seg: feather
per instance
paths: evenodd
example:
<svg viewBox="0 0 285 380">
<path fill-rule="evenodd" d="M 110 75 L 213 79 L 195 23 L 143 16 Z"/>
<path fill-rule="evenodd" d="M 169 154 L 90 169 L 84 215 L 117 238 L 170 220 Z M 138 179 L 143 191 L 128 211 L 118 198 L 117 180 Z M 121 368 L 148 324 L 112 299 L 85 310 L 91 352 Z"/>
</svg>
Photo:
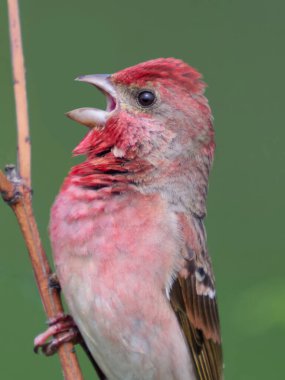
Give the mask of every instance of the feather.
<svg viewBox="0 0 285 380">
<path fill-rule="evenodd" d="M 201 223 L 201 219 L 198 224 L 193 219 L 191 220 L 180 215 L 180 219 L 187 244 L 184 254 L 184 262 L 183 266 L 174 282 L 170 292 L 170 302 L 184 335 L 195 364 L 198 380 L 221 380 L 223 377 L 223 361 L 221 345 L 220 325 L 216 299 L 212 266 L 206 250 L 198 251 L 205 247 L 205 235 L 204 228 L 197 228 Z M 196 241 L 198 242 L 194 249 L 190 247 L 190 240 L 193 246 L 193 236 L 197 237 Z"/>
</svg>

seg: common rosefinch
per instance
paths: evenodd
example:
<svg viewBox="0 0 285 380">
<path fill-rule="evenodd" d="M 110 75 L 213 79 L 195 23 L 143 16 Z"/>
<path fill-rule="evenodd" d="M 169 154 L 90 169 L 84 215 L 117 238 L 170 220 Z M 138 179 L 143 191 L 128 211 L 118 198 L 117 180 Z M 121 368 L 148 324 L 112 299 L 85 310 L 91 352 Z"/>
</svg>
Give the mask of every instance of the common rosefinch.
<svg viewBox="0 0 285 380">
<path fill-rule="evenodd" d="M 211 262 L 207 250 L 204 224 L 208 178 L 215 147 L 211 112 L 204 94 L 204 84 L 199 73 L 182 61 L 171 58 L 161 58 L 136 65 L 112 75 L 91 75 L 81 77 L 77 80 L 93 84 L 107 96 L 107 107 L 105 111 L 94 108 L 82 108 L 67 113 L 70 118 L 89 127 L 90 131 L 73 152 L 85 155 L 87 160 L 71 169 L 52 208 L 50 232 L 57 274 L 70 311 L 92 355 L 109 380 L 140 380 L 153 379 L 178 380 L 195 379 L 220 380 L 222 376 L 222 360 L 220 330 Z"/>
</svg>

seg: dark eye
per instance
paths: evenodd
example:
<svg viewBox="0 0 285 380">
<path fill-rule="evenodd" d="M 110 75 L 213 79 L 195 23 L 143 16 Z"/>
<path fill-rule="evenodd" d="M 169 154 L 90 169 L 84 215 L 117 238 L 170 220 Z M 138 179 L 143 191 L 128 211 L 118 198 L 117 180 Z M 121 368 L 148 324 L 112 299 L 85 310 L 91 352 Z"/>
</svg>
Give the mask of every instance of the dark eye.
<svg viewBox="0 0 285 380">
<path fill-rule="evenodd" d="M 149 91 L 142 91 L 138 94 L 138 98 L 137 98 L 140 105 L 144 107 L 148 107 L 152 105 L 155 102 L 156 98 L 155 94 L 153 92 Z"/>
</svg>

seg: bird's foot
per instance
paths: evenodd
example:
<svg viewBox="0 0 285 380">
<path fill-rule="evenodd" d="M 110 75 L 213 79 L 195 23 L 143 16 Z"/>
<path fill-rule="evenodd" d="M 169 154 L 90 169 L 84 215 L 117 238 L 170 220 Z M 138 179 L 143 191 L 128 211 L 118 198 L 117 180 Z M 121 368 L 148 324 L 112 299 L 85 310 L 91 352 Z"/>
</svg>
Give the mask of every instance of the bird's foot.
<svg viewBox="0 0 285 380">
<path fill-rule="evenodd" d="M 40 349 L 46 356 L 50 356 L 57 352 L 58 348 L 64 343 L 71 342 L 75 344 L 81 341 L 82 339 L 81 335 L 76 325 L 71 316 L 63 314 L 60 314 L 55 317 L 50 319 L 48 322 L 49 328 L 44 332 L 40 334 L 35 338 L 34 343 L 34 352 L 38 353 Z M 57 334 L 61 334 L 58 337 Z M 46 340 L 51 339 L 48 341 Z"/>
</svg>

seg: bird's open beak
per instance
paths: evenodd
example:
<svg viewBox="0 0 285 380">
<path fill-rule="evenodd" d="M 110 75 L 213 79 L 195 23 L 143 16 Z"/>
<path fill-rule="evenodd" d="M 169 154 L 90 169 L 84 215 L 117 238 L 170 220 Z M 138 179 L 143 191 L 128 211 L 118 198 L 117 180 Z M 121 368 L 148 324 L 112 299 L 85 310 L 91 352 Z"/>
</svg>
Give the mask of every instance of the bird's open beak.
<svg viewBox="0 0 285 380">
<path fill-rule="evenodd" d="M 88 107 L 76 109 L 65 114 L 73 120 L 90 128 L 97 127 L 103 127 L 112 112 L 116 107 L 116 93 L 114 88 L 111 83 L 109 74 L 97 74 L 95 75 L 91 75 L 81 76 L 75 79 L 78 81 L 89 83 L 95 86 L 102 92 L 106 95 L 107 103 L 106 110 L 102 110 Z"/>
</svg>

